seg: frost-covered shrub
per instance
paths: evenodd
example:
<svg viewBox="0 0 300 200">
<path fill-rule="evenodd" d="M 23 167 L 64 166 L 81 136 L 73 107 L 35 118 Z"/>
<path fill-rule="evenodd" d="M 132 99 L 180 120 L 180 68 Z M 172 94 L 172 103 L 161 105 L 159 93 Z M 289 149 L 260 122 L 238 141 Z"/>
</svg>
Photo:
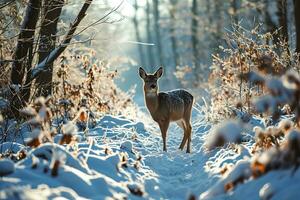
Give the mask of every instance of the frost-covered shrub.
<svg viewBox="0 0 300 200">
<path fill-rule="evenodd" d="M 253 130 L 255 134 L 255 143 L 253 148 L 252 153 L 254 153 L 260 150 L 264 150 L 268 149 L 273 146 L 279 146 L 279 141 L 278 141 L 282 135 L 283 132 L 279 129 L 276 127 L 271 126 L 269 127 L 265 130 L 260 127 L 255 126 Z"/>
<path fill-rule="evenodd" d="M 75 138 L 74 135 L 77 134 L 77 130 L 78 130 L 77 126 L 71 121 L 68 122 L 62 126 L 62 131 L 63 135 L 61 139 L 60 140 L 60 144 L 70 144 L 71 142 L 75 142 Z"/>
<path fill-rule="evenodd" d="M 257 112 L 262 113 L 267 113 L 272 115 L 273 119 L 277 120 L 282 114 L 289 114 L 283 112 L 295 113 L 296 123 L 299 127 L 300 119 L 300 77 L 299 73 L 293 70 L 288 70 L 283 76 L 277 77 L 276 76 L 264 78 L 263 85 L 266 89 L 266 94 L 262 96 L 255 99 L 253 103 L 255 108 Z M 288 111 L 282 108 L 289 107 Z"/>
<path fill-rule="evenodd" d="M 209 151 L 217 147 L 219 147 L 229 143 L 240 143 L 242 139 L 242 134 L 241 136 L 242 128 L 241 124 L 235 121 L 228 121 L 220 124 L 214 128 L 212 130 L 209 134 L 205 142 L 205 145 Z"/>
<path fill-rule="evenodd" d="M 49 108 L 50 102 L 50 98 L 46 99 L 43 97 L 39 97 L 32 103 L 34 104 L 29 105 L 20 111 L 20 112 L 27 121 L 25 122 L 30 128 L 32 130 L 29 137 L 26 142 L 28 146 L 35 147 L 39 146 L 42 143 L 48 141 L 53 141 L 52 137 L 53 135 L 51 128 L 51 124 L 52 118 L 53 117 L 51 109 Z"/>
<path fill-rule="evenodd" d="M 114 82 L 114 78 L 119 75 L 118 71 L 112 68 L 110 60 L 98 60 L 96 57 L 96 52 L 92 49 L 84 47 L 76 49 L 71 49 L 65 52 L 60 62 L 56 67 L 55 85 L 53 97 L 54 101 L 55 115 L 59 115 L 63 114 L 66 118 L 72 119 L 76 117 L 83 127 L 87 119 L 92 119 L 98 116 L 98 117 L 104 114 L 122 114 L 134 117 L 136 108 L 132 100 L 134 89 L 131 90 L 126 93 L 119 89 Z"/>
<path fill-rule="evenodd" d="M 28 136 L 25 141 L 28 146 L 35 148 L 46 142 L 54 142 L 54 136 L 62 132 L 62 137 L 60 137 L 59 144 L 70 144 L 76 141 L 75 134 L 77 134 L 77 128 L 76 124 L 72 121 L 66 121 L 65 119 L 65 124 L 60 125 L 56 126 L 53 126 L 53 122 L 55 121 L 51 107 L 52 103 L 52 99 L 50 97 L 46 99 L 43 97 L 38 97 L 34 102 L 23 109 L 20 112 L 26 121 L 22 124 L 29 127 L 29 131 L 27 133 Z"/>
<path fill-rule="evenodd" d="M 225 128 L 227 123 L 225 119 L 236 117 L 249 124 L 242 124 L 246 127 L 245 132 L 249 136 L 249 140 L 244 141 L 242 137 L 241 142 L 253 151 L 249 154 L 249 158 L 245 158 L 245 173 L 241 173 L 238 160 L 231 168 L 226 167 L 221 170 L 223 176 L 217 184 L 206 192 L 201 195 L 201 198 L 211 198 L 215 196 L 232 190 L 239 184 L 253 180 L 273 170 L 284 169 L 292 169 L 291 174 L 293 174 L 298 168 L 300 160 L 300 92 L 299 55 L 292 53 L 284 43 L 270 44 L 266 41 L 272 38 L 272 34 L 260 34 L 257 28 L 251 31 L 241 30 L 237 27 L 227 38 L 231 48 L 225 49 L 221 47 L 224 51 L 223 56 L 215 55 L 210 79 L 211 83 L 212 99 L 210 114 L 210 120 L 221 122 Z M 214 131 L 212 137 L 213 139 L 209 146 L 213 148 L 224 144 L 224 137 L 220 137 L 224 131 L 219 133 Z M 269 195 L 267 185 L 266 188 L 261 189 L 263 197 Z M 244 121 L 239 113 L 247 113 L 249 119 Z M 240 175 L 228 181 L 228 174 Z M 257 124 L 253 121 L 261 121 Z"/>
<path fill-rule="evenodd" d="M 211 120 L 218 121 L 234 116 L 233 107 L 249 113 L 255 113 L 251 101 L 254 97 L 258 97 L 264 94 L 267 86 L 273 93 L 278 95 L 280 92 L 281 98 L 274 101 L 270 96 L 266 96 L 260 101 L 273 101 L 272 105 L 275 105 L 279 100 L 279 103 L 284 102 L 290 95 L 288 91 L 283 89 L 286 87 L 280 80 L 272 76 L 283 74 L 288 68 L 298 68 L 299 64 L 297 55 L 289 50 L 285 43 L 281 42 L 274 44 L 267 43 L 274 36 L 270 33 L 260 33 L 261 26 L 258 26 L 251 30 L 247 30 L 239 25 L 232 27 L 235 29 L 227 35 L 227 39 L 229 46 L 228 48 L 220 47 L 223 51 L 223 55 L 213 55 L 213 60 L 212 71 L 209 78 L 210 84 L 210 89 L 212 97 L 211 104 Z M 264 110 L 264 104 L 261 102 L 260 110 Z M 293 80 L 294 84 L 297 79 L 290 77 L 289 80 Z"/>
<path fill-rule="evenodd" d="M 257 177 L 268 172 L 268 171 L 273 170 L 292 167 L 295 166 L 297 170 L 300 160 L 300 131 L 297 129 L 291 129 L 285 136 L 284 140 L 281 146 L 279 147 L 273 147 L 256 156 L 253 160 L 251 166 L 253 177 Z"/>
<path fill-rule="evenodd" d="M 205 192 L 201 194 L 200 199 L 212 199 L 216 196 L 234 190 L 236 186 L 260 177 L 265 174 L 272 170 L 287 169 L 292 169 L 291 174 L 292 176 L 299 167 L 300 159 L 300 130 L 297 128 L 290 128 L 286 129 L 285 130 L 286 126 L 281 126 L 282 124 L 277 127 L 273 127 L 273 129 L 260 130 L 256 127 L 255 129 L 256 133 L 271 135 L 274 134 L 271 132 L 277 129 L 282 132 L 284 136 L 278 143 L 278 145 L 272 145 L 269 147 L 253 154 L 251 159 L 245 157 L 235 163 L 233 167 L 228 168 L 222 173 L 222 177 L 215 185 Z M 290 124 L 290 121 L 285 121 L 284 125 Z"/>
<path fill-rule="evenodd" d="M 27 130 L 30 136 L 26 141 L 29 146 L 36 147 L 45 142 L 53 142 L 53 136 L 63 132 L 63 137 L 58 141 L 62 144 L 70 144 L 74 139 L 73 135 L 77 131 L 66 132 L 66 124 L 72 121 L 79 131 L 88 131 L 89 128 L 96 124 L 96 119 L 106 114 L 121 115 L 125 115 L 131 118 L 135 117 L 137 108 L 132 100 L 134 89 L 124 92 L 119 89 L 114 82 L 114 78 L 120 74 L 112 67 L 113 62 L 125 62 L 121 60 L 98 60 L 96 57 L 96 52 L 92 49 L 81 46 L 82 47 L 69 49 L 54 63 L 53 92 L 51 96 L 45 97 L 35 97 L 33 91 L 28 104 L 20 111 L 20 115 L 13 117 L 17 124 L 8 131 L 4 127 L 12 127 L 5 124 L 7 120 L 0 120 L 1 130 L 1 141 L 5 142 L 5 135 L 18 132 L 18 127 L 28 126 L 31 130 Z M 8 119 L 12 117 L 13 112 L 9 110 L 11 99 L 12 88 L 0 88 L 1 99 L 0 100 L 0 112 L 4 119 Z M 17 86 L 14 91 L 18 90 Z"/>
<path fill-rule="evenodd" d="M 242 184 L 243 183 L 251 177 L 251 172 L 250 165 L 249 161 L 241 160 L 236 163 L 236 164 L 223 178 L 215 185 L 205 192 L 201 194 L 200 199 L 214 199 L 213 197 L 233 190 L 238 184 Z"/>
<path fill-rule="evenodd" d="M 266 94 L 256 99 L 253 103 L 256 110 L 260 113 L 265 113 L 272 115 L 273 121 L 279 120 L 282 115 L 291 114 L 295 123 L 289 119 L 280 120 L 277 126 L 270 126 L 263 130 L 261 128 L 257 128 L 254 130 L 256 134 L 256 138 L 253 150 L 254 154 L 259 147 L 261 153 L 255 156 L 257 156 L 252 163 L 253 176 L 257 177 L 271 170 L 296 166 L 299 164 L 300 148 L 299 149 L 300 141 L 300 133 L 298 129 L 300 122 L 300 77 L 297 71 L 292 70 L 288 70 L 285 74 L 279 77 L 273 76 L 263 78 L 262 84 L 266 90 Z M 285 107 L 289 107 L 289 111 L 287 114 Z"/>
<path fill-rule="evenodd" d="M 1 144 L 0 145 L 0 151 L 1 149 L 0 156 L 0 160 L 6 158 L 8 158 L 15 162 L 16 162 L 25 158 L 27 154 L 27 151 L 25 147 L 21 144 L 13 142 L 5 142 Z"/>
<path fill-rule="evenodd" d="M 233 190 L 238 185 L 250 180 L 258 178 L 272 170 L 285 169 L 292 169 L 292 174 L 297 170 L 300 162 L 300 131 L 290 119 L 283 119 L 275 126 L 270 126 L 264 129 L 260 127 L 256 126 L 253 131 L 255 134 L 255 142 L 252 146 L 252 154 L 248 155 L 252 158 L 244 158 L 245 160 L 241 160 L 236 162 L 233 167 L 225 167 L 221 172 L 223 176 L 217 184 L 209 190 L 200 196 L 205 199 Z M 234 128 L 233 126 L 227 126 L 223 125 L 228 132 Z"/>
</svg>

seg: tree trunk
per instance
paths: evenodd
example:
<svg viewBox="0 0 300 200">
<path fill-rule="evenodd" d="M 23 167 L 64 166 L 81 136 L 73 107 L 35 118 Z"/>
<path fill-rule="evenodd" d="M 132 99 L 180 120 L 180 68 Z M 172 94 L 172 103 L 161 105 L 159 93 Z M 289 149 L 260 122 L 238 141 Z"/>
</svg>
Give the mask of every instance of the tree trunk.
<svg viewBox="0 0 300 200">
<path fill-rule="evenodd" d="M 147 42 L 150 43 L 148 44 L 153 43 L 152 40 L 152 36 L 150 26 L 151 28 L 150 17 L 150 12 L 151 12 L 149 0 L 147 0 L 146 9 L 146 24 L 147 38 Z M 154 69 L 155 62 L 155 58 L 153 52 L 153 46 L 147 46 L 147 50 L 148 60 L 151 70 Z"/>
<path fill-rule="evenodd" d="M 192 8 L 191 10 L 192 14 L 191 29 L 191 40 L 193 51 L 193 60 L 196 70 L 199 70 L 200 66 L 198 61 L 199 59 L 199 52 L 198 48 L 199 44 L 198 35 L 198 7 L 197 0 L 193 0 L 192 4 Z"/>
<path fill-rule="evenodd" d="M 28 50 L 28 55 L 26 64 L 27 64 L 26 70 L 27 68 L 25 84 L 23 86 L 21 90 L 21 99 L 23 102 L 21 103 L 25 104 L 25 102 L 28 102 L 30 98 L 31 84 L 32 82 L 30 76 L 32 66 L 33 56 L 34 55 L 33 51 L 33 47 L 30 47 Z"/>
<path fill-rule="evenodd" d="M 212 19 L 211 4 L 210 0 L 206 0 L 206 12 L 208 17 L 208 21 L 210 25 L 211 23 L 213 19 Z"/>
<path fill-rule="evenodd" d="M 272 21 L 272 17 L 271 17 L 269 12 L 268 12 L 269 0 L 265 0 L 265 7 L 266 5 L 265 12 L 265 20 L 267 31 L 267 32 L 274 33 L 277 29 L 277 28 L 276 24 Z M 279 42 L 279 40 L 278 35 L 273 35 L 273 43 L 275 44 Z M 267 43 L 269 42 L 268 40 Z"/>
<path fill-rule="evenodd" d="M 133 18 L 133 22 L 135 30 L 136 39 L 138 43 L 142 41 L 141 40 L 139 29 L 139 25 L 137 17 L 138 5 L 137 0 L 135 0 L 135 5 L 134 3 L 135 10 L 135 14 Z M 140 44 L 138 44 L 138 48 L 140 59 L 140 64 L 144 67 L 146 65 L 144 52 L 143 51 L 142 45 Z"/>
<path fill-rule="evenodd" d="M 70 43 L 75 32 L 78 26 L 82 20 L 86 15 L 86 12 L 93 0 L 85 0 L 85 2 L 82 7 L 73 23 L 71 23 L 71 26 L 69 30 L 61 44 L 57 47 L 51 52 L 50 52 L 48 56 L 35 67 L 32 71 L 31 76 L 31 80 L 32 80 L 38 77 L 42 72 L 46 70 L 48 65 L 52 63 L 60 56 Z M 110 12 L 103 17 L 100 19 L 105 19 L 108 15 L 112 13 L 113 12 Z"/>
<path fill-rule="evenodd" d="M 177 51 L 177 43 L 175 30 L 176 24 L 175 14 L 176 12 L 177 0 L 170 0 L 171 5 L 171 9 L 169 10 L 170 14 L 171 22 L 170 28 L 170 32 L 172 48 L 173 55 L 175 67 L 180 65 L 179 60 L 180 60 L 180 56 Z"/>
<path fill-rule="evenodd" d="M 24 62 L 28 52 L 28 48 L 32 48 L 35 30 L 38 19 L 41 1 L 39 0 L 30 0 L 26 9 L 26 13 L 23 20 L 21 27 L 20 33 L 18 37 L 17 47 L 16 48 L 14 56 L 14 61 L 12 64 L 11 79 L 11 83 L 13 84 L 22 85 L 25 77 L 25 67 Z"/>
<path fill-rule="evenodd" d="M 159 22 L 160 18 L 159 9 L 159 4 L 158 0 L 153 0 L 153 5 L 154 11 L 153 9 L 154 15 L 154 25 L 156 38 L 157 48 L 157 56 L 159 60 L 159 65 L 162 66 L 160 65 L 164 66 L 163 57 L 162 47 L 161 44 L 160 27 Z M 165 71 L 166 73 L 166 70 Z"/>
<path fill-rule="evenodd" d="M 296 52 L 299 53 L 300 53 L 300 4 L 299 0 L 294 0 L 294 9 L 295 19 L 296 35 Z"/>
<path fill-rule="evenodd" d="M 11 84 L 13 84 L 21 86 L 20 91 L 16 91 L 12 98 L 10 106 L 15 118 L 19 116 L 19 109 L 23 107 L 29 97 L 28 92 L 30 89 L 26 84 L 28 81 L 26 76 L 26 83 L 24 88 L 23 82 L 25 78 L 25 68 L 27 65 L 27 75 L 29 70 L 31 70 L 32 59 L 30 58 L 34 55 L 29 55 L 27 54 L 32 53 L 34 36 L 39 14 L 41 4 L 41 0 L 29 0 L 26 10 L 26 13 L 23 20 L 18 38 L 17 46 L 15 52 L 14 56 L 14 60 L 12 64 L 11 76 L 10 78 Z M 28 56 L 28 59 L 25 58 Z"/>
<path fill-rule="evenodd" d="M 233 13 L 232 12 L 233 16 L 233 20 L 235 24 L 237 24 L 239 19 L 238 12 L 238 0 L 232 0 L 231 5 Z"/>
<path fill-rule="evenodd" d="M 39 55 L 38 63 L 42 62 L 54 49 L 55 47 L 57 29 L 57 25 L 61 12 L 65 0 L 48 0 L 50 1 L 45 1 L 43 13 L 44 13 L 44 18 L 41 25 L 40 34 L 39 47 L 38 51 Z M 54 63 L 50 63 L 45 71 L 44 71 L 38 76 L 36 80 L 37 92 L 36 96 L 43 96 L 45 97 L 52 94 L 52 90 L 53 64 Z"/>
<path fill-rule="evenodd" d="M 288 24 L 287 17 L 287 0 L 277 0 L 278 15 L 280 30 L 280 36 L 283 41 L 288 42 L 288 27 L 287 22 Z"/>
<path fill-rule="evenodd" d="M 221 41 L 223 34 L 223 24 L 224 16 L 223 7 L 224 3 L 225 2 L 217 0 L 219 1 L 215 1 L 214 6 L 214 14 L 215 12 L 214 18 L 217 20 L 216 25 L 216 32 L 215 37 L 217 45 L 221 45 L 222 44 Z"/>
<path fill-rule="evenodd" d="M 93 0 L 86 0 L 73 23 L 71 23 L 70 28 L 64 39 L 60 45 L 54 49 L 40 62 L 33 68 L 31 68 L 31 62 L 28 66 L 26 80 L 26 84 L 30 83 L 45 71 L 47 71 L 49 64 L 53 63 L 61 54 L 67 47 L 70 43 L 75 32 L 82 19 L 86 16 L 86 12 Z M 29 3 L 24 20 L 22 26 L 15 57 L 17 58 L 19 57 L 23 59 L 28 54 L 24 54 L 24 48 L 27 53 L 29 49 L 32 50 L 32 43 L 34 35 L 35 26 L 38 18 L 37 6 L 36 2 L 40 3 L 40 1 L 32 0 Z M 21 60 L 15 60 L 19 62 L 15 62 L 12 69 L 11 82 L 14 84 L 22 84 L 24 77 L 24 72 L 23 65 L 15 65 L 17 64 L 21 64 Z M 12 98 L 11 108 L 17 118 L 19 114 L 19 109 L 23 107 L 26 102 L 17 94 Z M 30 87 L 24 87 L 24 91 L 21 87 L 21 94 L 30 96 Z M 104 19 L 113 12 L 110 12 L 99 20 L 97 22 Z M 27 42 L 31 40 L 31 45 Z M 35 22 L 35 25 L 33 26 L 32 22 Z M 33 58 L 29 55 L 30 60 Z M 35 15 L 32 12 L 34 11 Z"/>
</svg>

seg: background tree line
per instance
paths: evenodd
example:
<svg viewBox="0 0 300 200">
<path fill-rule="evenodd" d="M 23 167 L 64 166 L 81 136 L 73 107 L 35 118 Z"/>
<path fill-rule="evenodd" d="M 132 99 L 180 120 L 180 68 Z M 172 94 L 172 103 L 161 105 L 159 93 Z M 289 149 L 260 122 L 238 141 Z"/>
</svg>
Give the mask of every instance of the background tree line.
<svg viewBox="0 0 300 200">
<path fill-rule="evenodd" d="M 275 33 L 273 39 L 268 44 L 277 43 L 280 39 L 288 43 L 290 48 L 297 52 L 300 52 L 299 45 L 300 41 L 299 24 L 300 19 L 299 10 L 299 2 L 296 0 L 265 0 L 261 1 L 257 0 L 227 0 L 223 1 L 195 0 L 186 1 L 170 0 L 148 0 L 144 3 L 140 1 L 134 0 L 134 6 L 136 13 L 133 19 L 135 31 L 136 40 L 140 42 L 146 42 L 150 44 L 155 44 L 154 46 L 148 45 L 138 45 L 138 51 L 139 55 L 138 60 L 140 65 L 147 66 L 149 71 L 159 65 L 165 66 L 170 77 L 177 70 L 186 70 L 184 66 L 192 67 L 194 84 L 198 84 L 204 81 L 209 72 L 209 66 L 211 63 L 211 54 L 216 54 L 221 53 L 218 47 L 227 43 L 226 38 L 226 34 L 232 31 L 234 24 L 238 24 L 245 28 L 251 28 L 262 22 L 265 32 Z"/>
<path fill-rule="evenodd" d="M 177 84 L 173 74 L 182 79 L 185 72 L 191 72 L 185 83 L 196 88 L 207 80 L 211 58 L 211 54 L 222 54 L 218 46 L 229 43 L 225 34 L 233 30 L 235 23 L 247 28 L 251 28 L 257 24 L 262 22 L 265 31 L 275 33 L 269 44 L 275 43 L 281 40 L 287 42 L 293 51 L 300 52 L 300 6 L 298 0 L 265 0 L 261 1 L 255 0 L 227 0 L 223 1 L 195 0 L 184 1 L 174 0 L 147 0 L 143 1 L 131 0 L 134 11 L 132 22 L 134 29 L 134 34 L 136 42 L 147 43 L 146 45 L 138 45 L 133 56 L 137 60 L 137 64 L 144 66 L 148 70 L 153 70 L 158 66 L 164 66 L 168 83 Z M 53 64 L 70 44 L 73 37 L 79 38 L 80 34 L 90 27 L 103 23 L 112 23 L 108 19 L 111 14 L 119 9 L 101 10 L 96 6 L 90 6 L 93 0 L 86 0 L 80 3 L 81 7 L 72 17 L 69 25 L 59 25 L 67 17 L 63 8 L 69 3 L 62 0 L 8 0 L 1 3 L 0 24 L 0 52 L 1 86 L 9 85 L 9 95 L 12 99 L 11 107 L 16 112 L 35 97 L 51 95 L 53 86 Z M 87 11 L 95 8 L 98 12 L 103 12 L 103 16 L 96 19 L 91 23 L 86 22 L 78 31 L 79 25 L 86 15 Z M 107 28 L 102 28 L 103 33 L 107 34 Z M 24 10 L 24 16 L 20 16 L 20 10 Z M 87 41 L 86 45 L 91 45 Z"/>
</svg>

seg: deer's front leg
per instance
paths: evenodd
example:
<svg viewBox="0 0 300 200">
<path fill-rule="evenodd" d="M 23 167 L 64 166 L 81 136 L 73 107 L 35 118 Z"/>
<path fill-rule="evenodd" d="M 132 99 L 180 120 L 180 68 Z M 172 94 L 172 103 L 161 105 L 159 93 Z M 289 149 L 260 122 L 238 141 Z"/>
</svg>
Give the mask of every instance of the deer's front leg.
<svg viewBox="0 0 300 200">
<path fill-rule="evenodd" d="M 161 131 L 163 142 L 163 151 L 167 151 L 166 144 L 166 140 L 167 132 L 169 125 L 169 120 L 160 120 L 159 122 L 159 126 Z"/>
</svg>

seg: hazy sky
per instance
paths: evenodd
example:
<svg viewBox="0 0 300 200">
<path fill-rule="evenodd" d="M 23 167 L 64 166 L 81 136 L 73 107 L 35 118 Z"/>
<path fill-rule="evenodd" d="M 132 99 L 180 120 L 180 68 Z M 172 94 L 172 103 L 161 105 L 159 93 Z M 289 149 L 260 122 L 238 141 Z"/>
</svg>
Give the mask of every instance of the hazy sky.
<svg viewBox="0 0 300 200">
<path fill-rule="evenodd" d="M 121 2 L 122 4 L 120 11 L 125 17 L 133 17 L 135 10 L 133 6 L 134 6 L 135 0 L 107 0 L 106 2 L 113 7 L 118 6 Z M 137 0 L 139 6 L 144 7 L 146 3 L 146 1 L 144 0 Z M 97 0 L 93 3 L 96 4 L 104 4 L 102 3 L 106 1 L 101 0 Z"/>
</svg>

